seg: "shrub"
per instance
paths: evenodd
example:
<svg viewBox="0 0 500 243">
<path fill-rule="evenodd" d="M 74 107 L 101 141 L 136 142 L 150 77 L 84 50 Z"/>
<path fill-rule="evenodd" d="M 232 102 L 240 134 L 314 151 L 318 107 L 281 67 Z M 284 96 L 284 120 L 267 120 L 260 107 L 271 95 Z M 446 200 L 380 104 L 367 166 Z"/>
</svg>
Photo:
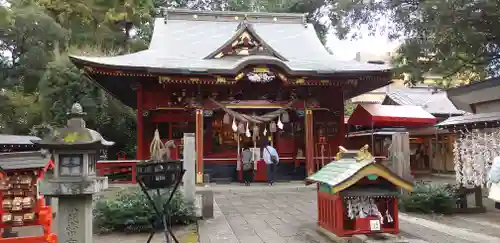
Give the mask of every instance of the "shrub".
<svg viewBox="0 0 500 243">
<path fill-rule="evenodd" d="M 419 184 L 414 187 L 414 191 L 410 194 L 402 196 L 400 202 L 400 209 L 407 212 L 426 213 L 451 214 L 456 204 L 456 199 L 455 194 L 452 187 L 448 185 L 439 185 L 423 184 Z"/>
<path fill-rule="evenodd" d="M 163 229 L 162 219 L 158 218 L 153 208 L 145 195 L 138 189 L 120 191 L 114 198 L 100 198 L 96 203 L 93 211 L 94 217 L 94 224 L 95 232 L 99 233 L 120 232 L 143 232 L 150 231 L 152 227 L 150 222 L 152 221 L 155 229 Z M 194 222 L 195 218 L 194 202 L 187 202 L 181 192 L 176 192 L 168 207 L 164 207 L 167 217 L 170 217 L 172 225 L 187 224 Z M 151 193 L 153 198 L 157 202 L 166 202 L 170 194 L 168 190 L 163 190 L 160 197 L 155 193 Z M 158 206 L 160 211 L 162 206 Z"/>
</svg>

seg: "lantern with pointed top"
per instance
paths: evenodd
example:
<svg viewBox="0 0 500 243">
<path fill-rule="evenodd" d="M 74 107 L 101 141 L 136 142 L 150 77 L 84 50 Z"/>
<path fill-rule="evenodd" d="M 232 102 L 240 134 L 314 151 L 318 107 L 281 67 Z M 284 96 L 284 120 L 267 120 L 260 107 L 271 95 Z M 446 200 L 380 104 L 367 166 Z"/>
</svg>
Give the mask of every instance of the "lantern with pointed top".
<svg viewBox="0 0 500 243">
<path fill-rule="evenodd" d="M 87 190 L 91 190 L 90 194 L 95 193 L 107 188 L 107 178 L 96 176 L 96 165 L 101 149 L 114 144 L 114 142 L 106 141 L 97 131 L 86 128 L 86 124 L 83 118 L 86 114 L 79 103 L 75 103 L 68 114 L 69 118 L 65 127 L 56 129 L 42 140 L 31 141 L 41 148 L 51 150 L 54 157 L 55 163 L 54 173 L 52 178 L 61 182 L 65 182 L 82 189 L 80 190 L 72 191 L 72 186 L 69 186 L 55 183 L 56 187 L 47 190 L 44 194 L 49 195 L 62 195 L 85 194 Z M 88 181 L 96 188 L 92 188 L 85 186 L 80 188 L 83 177 L 83 181 Z M 81 178 L 78 182 L 74 178 Z"/>
</svg>

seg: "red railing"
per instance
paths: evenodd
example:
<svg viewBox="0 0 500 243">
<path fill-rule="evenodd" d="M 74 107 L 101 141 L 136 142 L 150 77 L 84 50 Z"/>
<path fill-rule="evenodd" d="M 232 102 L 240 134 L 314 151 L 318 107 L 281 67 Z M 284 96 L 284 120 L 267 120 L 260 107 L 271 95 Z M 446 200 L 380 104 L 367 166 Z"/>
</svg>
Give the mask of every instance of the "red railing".
<svg viewBox="0 0 500 243">
<path fill-rule="evenodd" d="M 139 160 L 128 160 L 121 159 L 117 160 L 106 160 L 98 161 L 96 167 L 98 176 L 108 176 L 108 183 L 115 184 L 136 184 L 136 165 Z"/>
</svg>

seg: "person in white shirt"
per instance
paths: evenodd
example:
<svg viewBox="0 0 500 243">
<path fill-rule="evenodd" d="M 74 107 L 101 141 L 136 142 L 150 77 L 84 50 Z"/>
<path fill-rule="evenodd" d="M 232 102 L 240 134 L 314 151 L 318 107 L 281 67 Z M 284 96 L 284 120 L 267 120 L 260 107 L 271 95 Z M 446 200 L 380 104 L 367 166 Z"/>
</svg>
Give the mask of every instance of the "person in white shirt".
<svg viewBox="0 0 500 243">
<path fill-rule="evenodd" d="M 263 143 L 263 148 L 262 146 L 263 154 L 263 159 L 266 164 L 267 168 L 267 172 L 268 182 L 271 187 L 275 182 L 276 167 L 279 162 L 279 156 L 276 150 L 276 149 L 269 145 L 269 143 L 266 139 Z"/>
</svg>

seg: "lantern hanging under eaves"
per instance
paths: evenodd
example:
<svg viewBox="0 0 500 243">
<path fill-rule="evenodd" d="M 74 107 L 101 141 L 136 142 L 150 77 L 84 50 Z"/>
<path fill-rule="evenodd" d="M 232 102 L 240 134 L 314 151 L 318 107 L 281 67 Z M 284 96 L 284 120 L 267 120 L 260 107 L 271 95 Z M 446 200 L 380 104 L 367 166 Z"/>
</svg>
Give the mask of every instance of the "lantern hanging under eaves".
<svg viewBox="0 0 500 243">
<path fill-rule="evenodd" d="M 252 132 L 254 135 L 258 135 L 259 133 L 259 127 L 256 125 L 254 125 L 252 129 Z"/>
<path fill-rule="evenodd" d="M 239 134 L 244 134 L 245 132 L 245 128 L 243 123 L 241 121 L 238 125 L 238 129 L 237 129 Z"/>
<path fill-rule="evenodd" d="M 277 131 L 277 127 L 275 122 L 273 120 L 270 124 L 270 131 L 271 133 L 275 133 Z"/>
<path fill-rule="evenodd" d="M 288 113 L 286 110 L 282 115 L 282 119 L 281 119 L 283 123 L 287 123 L 290 122 L 290 118 Z"/>
<path fill-rule="evenodd" d="M 259 136 L 259 127 L 256 125 L 254 125 L 252 129 L 252 137 L 253 141 L 256 141 L 258 136 Z"/>
<path fill-rule="evenodd" d="M 231 123 L 230 116 L 229 114 L 225 113 L 223 119 L 223 124 L 227 124 L 226 125 Z"/>
</svg>

